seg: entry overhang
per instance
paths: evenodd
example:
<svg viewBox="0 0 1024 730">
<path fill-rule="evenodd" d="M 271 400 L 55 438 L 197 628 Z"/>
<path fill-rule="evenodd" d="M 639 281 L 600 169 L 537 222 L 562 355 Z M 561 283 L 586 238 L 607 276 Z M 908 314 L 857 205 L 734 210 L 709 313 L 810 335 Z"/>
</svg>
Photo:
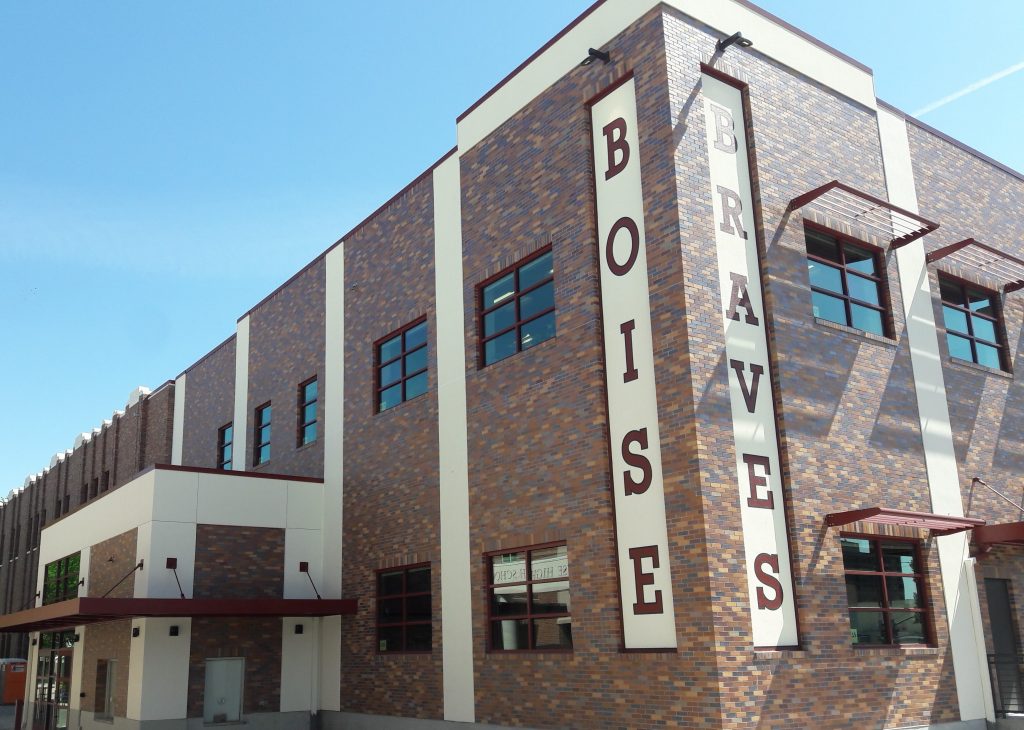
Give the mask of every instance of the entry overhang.
<svg viewBox="0 0 1024 730">
<path fill-rule="evenodd" d="M 988 552 L 995 545 L 1024 545 L 1024 522 L 1002 523 L 975 528 L 973 535 L 975 544 L 982 553 Z"/>
<path fill-rule="evenodd" d="M 81 597 L 0 616 L 0 633 L 18 633 L 36 631 L 47 631 L 129 618 L 178 617 L 198 618 L 203 617 L 317 617 L 355 614 L 357 603 L 354 599 L 186 599 L 160 598 L 99 598 Z"/>
<path fill-rule="evenodd" d="M 825 524 L 830 527 L 847 525 L 856 522 L 895 525 L 929 530 L 936 536 L 947 535 L 971 529 L 977 529 L 985 524 L 984 520 L 976 519 L 877 507 L 828 514 L 825 518 Z"/>
<path fill-rule="evenodd" d="M 909 211 L 838 181 L 834 180 L 793 198 L 787 209 L 791 211 L 808 206 L 816 207 L 830 219 L 840 221 L 852 227 L 863 227 L 887 242 L 887 248 L 899 248 L 937 229 L 938 224 Z"/>
</svg>

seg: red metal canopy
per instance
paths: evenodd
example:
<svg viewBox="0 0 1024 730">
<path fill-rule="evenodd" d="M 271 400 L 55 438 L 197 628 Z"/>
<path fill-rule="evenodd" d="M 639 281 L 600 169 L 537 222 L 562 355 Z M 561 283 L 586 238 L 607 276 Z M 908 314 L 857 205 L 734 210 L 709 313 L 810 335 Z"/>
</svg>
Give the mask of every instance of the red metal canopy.
<svg viewBox="0 0 1024 730">
<path fill-rule="evenodd" d="M 937 229 L 938 224 L 878 198 L 834 180 L 792 199 L 787 207 L 790 211 L 810 205 L 820 210 L 827 217 L 854 227 L 862 227 L 871 231 L 887 242 L 890 248 L 899 248 Z"/>
<path fill-rule="evenodd" d="M 0 616 L 0 633 L 17 633 L 33 631 L 47 631 L 129 618 L 158 617 L 311 617 L 355 614 L 357 601 L 350 599 L 198 599 L 132 598 L 99 598 L 81 597 Z"/>
<path fill-rule="evenodd" d="M 942 247 L 928 254 L 926 260 L 931 263 L 948 258 L 950 262 L 967 269 L 976 271 L 1000 283 L 1007 293 L 1024 288 L 1024 261 L 972 238 Z"/>
<path fill-rule="evenodd" d="M 985 524 L 984 520 L 902 510 L 874 507 L 826 515 L 825 522 L 827 526 L 840 526 L 860 521 L 869 523 L 897 525 L 931 530 L 933 535 L 941 536 L 976 528 Z"/>
<path fill-rule="evenodd" d="M 1024 545 L 1024 522 L 1015 522 L 1013 523 L 997 524 L 974 528 L 974 542 L 982 553 L 989 551 L 994 544 Z"/>
</svg>

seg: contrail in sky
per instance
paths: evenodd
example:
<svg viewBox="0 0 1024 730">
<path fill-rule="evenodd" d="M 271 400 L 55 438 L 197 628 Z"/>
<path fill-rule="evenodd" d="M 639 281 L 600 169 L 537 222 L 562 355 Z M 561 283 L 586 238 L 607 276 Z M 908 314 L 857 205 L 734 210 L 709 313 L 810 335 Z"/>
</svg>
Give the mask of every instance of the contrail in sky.
<svg viewBox="0 0 1024 730">
<path fill-rule="evenodd" d="M 954 93 L 940 99 L 912 113 L 912 116 L 918 117 L 931 112 L 956 100 L 962 97 L 980 89 L 1016 72 L 1024 69 L 1024 60 L 996 73 L 973 83 Z"/>
</svg>

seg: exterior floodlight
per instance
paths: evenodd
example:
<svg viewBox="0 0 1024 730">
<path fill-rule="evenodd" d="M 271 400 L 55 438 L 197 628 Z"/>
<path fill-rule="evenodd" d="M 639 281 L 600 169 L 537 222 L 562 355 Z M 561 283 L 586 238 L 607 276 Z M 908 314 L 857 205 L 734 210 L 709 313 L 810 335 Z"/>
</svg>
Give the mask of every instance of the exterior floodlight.
<svg viewBox="0 0 1024 730">
<path fill-rule="evenodd" d="M 588 55 L 580 64 L 580 66 L 587 66 L 593 63 L 594 59 L 601 59 L 606 65 L 610 60 L 610 53 L 592 48 L 588 48 Z"/>
<path fill-rule="evenodd" d="M 723 51 L 731 45 L 735 44 L 741 47 L 746 48 L 750 47 L 753 45 L 752 41 L 743 37 L 741 32 L 738 31 L 727 38 L 720 40 L 716 43 L 716 49 L 719 51 Z"/>
</svg>

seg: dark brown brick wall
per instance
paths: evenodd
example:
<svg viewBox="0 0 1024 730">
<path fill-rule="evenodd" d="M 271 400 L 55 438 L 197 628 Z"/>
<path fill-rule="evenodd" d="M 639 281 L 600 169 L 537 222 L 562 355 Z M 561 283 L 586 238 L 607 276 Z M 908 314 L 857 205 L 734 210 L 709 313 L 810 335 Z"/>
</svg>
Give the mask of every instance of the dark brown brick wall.
<svg viewBox="0 0 1024 730">
<path fill-rule="evenodd" d="M 186 371 L 184 424 L 182 447 L 182 465 L 215 468 L 217 464 L 217 449 L 218 429 L 234 420 L 235 339 L 234 335 Z M 241 459 L 244 451 L 238 451 L 238 455 Z"/>
<path fill-rule="evenodd" d="M 201 524 L 197 526 L 195 566 L 193 594 L 195 598 L 279 598 L 283 597 L 285 533 L 283 529 Z"/>
<path fill-rule="evenodd" d="M 369 713 L 434 718 L 442 717 L 440 599 L 437 387 L 433 249 L 433 188 L 429 175 L 393 201 L 371 221 L 345 240 L 345 416 L 343 596 L 358 600 L 358 613 L 343 623 L 342 709 Z M 433 653 L 419 655 L 380 655 L 376 654 L 375 614 L 375 569 L 421 562 L 432 562 Z M 428 393 L 379 414 L 375 413 L 374 376 L 374 342 L 425 314 L 428 322 Z"/>
<path fill-rule="evenodd" d="M 136 564 L 137 529 L 133 529 L 94 545 L 90 551 L 89 572 L 84 594 L 93 597 L 130 598 L 134 596 L 136 572 L 129 573 Z"/>
<path fill-rule="evenodd" d="M 87 626 L 81 645 L 80 653 L 76 653 L 75 661 L 82 661 L 82 689 L 81 708 L 86 711 L 95 712 L 97 708 L 97 665 L 100 660 L 116 660 L 115 676 L 115 689 L 113 697 L 113 717 L 126 717 L 132 625 L 131 620 L 126 619 Z"/>
<path fill-rule="evenodd" d="M 248 428 L 246 434 L 235 434 L 237 445 L 244 437 L 244 449 L 238 448 L 235 453 L 239 459 L 244 452 L 246 469 L 315 477 L 323 477 L 323 447 L 322 428 L 324 392 L 320 393 L 318 405 L 318 440 L 299 448 L 297 444 L 298 402 L 298 385 L 314 376 L 323 385 L 325 336 L 325 259 L 321 258 L 301 272 L 250 314 L 248 408 Z M 253 467 L 253 444 L 256 408 L 269 400 L 272 404 L 271 441 L 271 459 L 258 467 Z"/>
<path fill-rule="evenodd" d="M 243 714 L 277 712 L 280 708 L 280 694 L 282 623 L 280 619 L 220 619 L 200 618 L 193 620 L 191 632 L 189 678 L 187 713 L 189 718 L 202 718 L 204 709 L 205 667 L 207 659 L 225 657 L 245 657 L 243 700 Z"/>
</svg>

